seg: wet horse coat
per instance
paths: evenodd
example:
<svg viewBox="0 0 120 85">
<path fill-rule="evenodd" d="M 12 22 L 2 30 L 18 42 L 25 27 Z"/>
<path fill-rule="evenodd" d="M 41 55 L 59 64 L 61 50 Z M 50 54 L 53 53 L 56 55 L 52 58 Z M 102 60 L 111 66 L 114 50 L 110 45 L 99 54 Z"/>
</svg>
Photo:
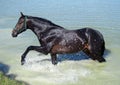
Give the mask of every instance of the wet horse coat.
<svg viewBox="0 0 120 85">
<path fill-rule="evenodd" d="M 89 28 L 85 28 L 74 30 L 70 30 L 64 29 L 64 28 L 53 23 L 52 22 L 45 19 L 36 17 L 29 16 L 23 15 L 21 12 L 21 16 L 18 21 L 18 22 L 15 27 L 15 29 L 13 29 L 12 34 L 13 37 L 17 37 L 17 35 L 29 29 L 33 31 L 37 37 L 39 41 L 41 46 L 29 46 L 23 54 L 21 58 L 21 64 L 23 65 L 25 62 L 25 58 L 27 54 L 30 50 L 34 50 L 42 53 L 46 55 L 49 53 L 51 54 L 52 63 L 55 65 L 56 63 L 57 65 L 57 54 L 74 53 L 81 51 L 82 51 L 87 54 L 90 58 L 94 60 L 98 60 L 100 62 L 105 62 L 105 59 L 102 57 L 104 53 L 105 48 L 105 44 L 104 39 L 102 35 L 99 31 Z"/>
</svg>

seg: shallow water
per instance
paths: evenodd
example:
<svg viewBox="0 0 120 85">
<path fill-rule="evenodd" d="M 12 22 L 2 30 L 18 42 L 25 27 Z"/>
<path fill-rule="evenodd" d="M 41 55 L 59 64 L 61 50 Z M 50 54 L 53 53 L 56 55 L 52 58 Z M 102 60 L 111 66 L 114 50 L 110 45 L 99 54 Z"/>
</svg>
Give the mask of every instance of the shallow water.
<svg viewBox="0 0 120 85">
<path fill-rule="evenodd" d="M 68 0 L 65 1 L 63 0 L 55 2 L 54 0 L 51 0 L 53 4 L 49 5 L 50 1 L 46 2 L 45 0 L 40 0 L 42 1 L 37 0 L 33 2 L 32 0 L 29 0 L 27 5 L 24 3 L 28 2 L 24 0 L 18 1 L 10 0 L 7 2 L 4 1 L 6 0 L 2 0 L 0 4 L 3 8 L 0 8 L 1 13 L 0 14 L 0 66 L 0 70 L 1 70 L 8 74 L 13 74 L 15 75 L 15 79 L 27 82 L 31 85 L 119 85 L 120 83 L 119 79 L 120 73 L 120 65 L 119 67 L 120 61 L 120 45 L 119 47 L 120 39 L 120 23 L 119 25 L 120 19 L 120 9 L 119 11 L 120 1 L 118 0 L 109 0 L 109 2 L 104 0 L 84 0 L 86 1 L 77 0 L 74 2 L 71 0 L 68 1 L 71 2 L 67 4 Z M 20 60 L 21 58 L 20 57 L 25 50 L 29 45 L 39 45 L 38 41 L 36 37 L 32 32 L 28 30 L 25 32 L 21 34 L 16 38 L 12 38 L 11 33 L 12 29 L 15 25 L 18 19 L 19 16 L 18 11 L 22 11 L 29 15 L 38 16 L 44 17 L 68 29 L 78 29 L 84 27 L 91 27 L 96 29 L 100 31 L 103 35 L 105 39 L 106 45 L 106 49 L 104 56 L 107 61 L 106 63 L 102 63 L 102 64 L 87 58 L 84 53 L 80 53 L 67 55 L 59 55 L 58 58 L 59 62 L 56 66 L 52 65 L 51 62 L 50 55 L 47 55 L 47 56 L 37 52 L 31 51 L 27 56 L 25 65 L 21 66 Z M 37 4 L 34 6 L 32 5 Z M 12 12 L 10 11 L 13 10 Z"/>
</svg>

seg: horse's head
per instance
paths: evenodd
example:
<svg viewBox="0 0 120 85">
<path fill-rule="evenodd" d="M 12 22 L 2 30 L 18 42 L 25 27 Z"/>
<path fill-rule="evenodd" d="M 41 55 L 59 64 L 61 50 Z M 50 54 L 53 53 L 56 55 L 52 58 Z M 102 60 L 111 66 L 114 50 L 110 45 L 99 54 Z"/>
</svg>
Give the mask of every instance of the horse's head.
<svg viewBox="0 0 120 85">
<path fill-rule="evenodd" d="M 23 15 L 22 11 L 21 14 L 21 16 L 18 21 L 18 22 L 12 32 L 12 36 L 15 37 L 17 37 L 17 35 L 25 31 L 26 31 L 27 27 L 27 16 Z"/>
</svg>

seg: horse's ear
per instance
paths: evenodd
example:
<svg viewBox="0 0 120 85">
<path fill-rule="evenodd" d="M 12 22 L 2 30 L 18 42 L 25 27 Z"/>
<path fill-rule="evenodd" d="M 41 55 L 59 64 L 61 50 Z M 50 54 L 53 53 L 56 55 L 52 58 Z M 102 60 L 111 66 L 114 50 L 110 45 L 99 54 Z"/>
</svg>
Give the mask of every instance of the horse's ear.
<svg viewBox="0 0 120 85">
<path fill-rule="evenodd" d="M 24 16 L 24 15 L 21 11 L 20 13 L 23 18 Z"/>
</svg>

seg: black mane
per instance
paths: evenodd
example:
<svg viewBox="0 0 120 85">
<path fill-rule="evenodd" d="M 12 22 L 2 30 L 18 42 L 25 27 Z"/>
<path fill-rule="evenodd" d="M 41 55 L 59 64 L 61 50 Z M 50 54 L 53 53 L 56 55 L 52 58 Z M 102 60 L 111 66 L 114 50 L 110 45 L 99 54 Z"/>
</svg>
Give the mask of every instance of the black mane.
<svg viewBox="0 0 120 85">
<path fill-rule="evenodd" d="M 37 17 L 31 16 L 27 16 L 26 14 L 26 17 L 30 19 L 34 19 L 36 21 L 40 21 L 41 23 L 48 24 L 54 26 L 58 26 L 56 27 L 64 28 L 60 26 L 55 24 L 49 20 L 48 20 L 44 18 Z"/>
</svg>

